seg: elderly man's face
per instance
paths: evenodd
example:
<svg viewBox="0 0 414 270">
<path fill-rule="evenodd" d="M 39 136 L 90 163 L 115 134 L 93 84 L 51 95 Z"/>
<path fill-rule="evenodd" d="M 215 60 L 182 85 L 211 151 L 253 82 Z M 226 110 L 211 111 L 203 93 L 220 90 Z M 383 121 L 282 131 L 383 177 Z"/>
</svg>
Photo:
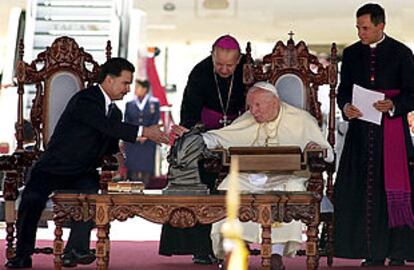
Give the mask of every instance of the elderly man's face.
<svg viewBox="0 0 414 270">
<path fill-rule="evenodd" d="M 249 93 L 248 93 L 246 101 L 250 111 L 253 116 L 258 123 L 262 123 L 271 121 L 277 118 L 279 111 L 280 107 L 280 103 L 278 98 L 274 95 L 268 91 L 259 88 L 254 91 Z"/>
<path fill-rule="evenodd" d="M 239 61 L 240 55 L 239 51 L 234 49 L 229 49 L 215 48 L 212 54 L 213 60 L 214 69 L 217 74 L 221 77 L 223 78 L 227 78 L 231 76 L 235 71 L 236 68 Z"/>
</svg>

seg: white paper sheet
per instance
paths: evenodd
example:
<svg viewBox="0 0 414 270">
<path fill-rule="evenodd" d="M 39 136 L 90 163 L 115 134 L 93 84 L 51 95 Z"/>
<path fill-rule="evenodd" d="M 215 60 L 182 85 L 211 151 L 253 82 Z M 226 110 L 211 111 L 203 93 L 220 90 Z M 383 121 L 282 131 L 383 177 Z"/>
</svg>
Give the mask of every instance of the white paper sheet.
<svg viewBox="0 0 414 270">
<path fill-rule="evenodd" d="M 374 123 L 380 126 L 382 117 L 382 113 L 374 108 L 373 105 L 376 102 L 380 100 L 384 100 L 386 94 L 364 88 L 358 85 L 354 84 L 353 87 L 352 105 L 353 105 L 359 109 L 363 115 L 362 117 L 359 117 L 359 119 Z"/>
</svg>

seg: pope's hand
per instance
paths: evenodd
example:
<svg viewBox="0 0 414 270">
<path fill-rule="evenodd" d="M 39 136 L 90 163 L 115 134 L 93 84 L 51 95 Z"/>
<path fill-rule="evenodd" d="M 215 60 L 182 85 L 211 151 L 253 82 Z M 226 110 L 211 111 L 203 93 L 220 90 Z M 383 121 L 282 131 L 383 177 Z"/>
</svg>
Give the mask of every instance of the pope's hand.
<svg viewBox="0 0 414 270">
<path fill-rule="evenodd" d="M 306 145 L 305 150 L 322 150 L 322 149 L 320 145 L 316 143 L 311 141 L 312 142 L 310 142 Z"/>
</svg>

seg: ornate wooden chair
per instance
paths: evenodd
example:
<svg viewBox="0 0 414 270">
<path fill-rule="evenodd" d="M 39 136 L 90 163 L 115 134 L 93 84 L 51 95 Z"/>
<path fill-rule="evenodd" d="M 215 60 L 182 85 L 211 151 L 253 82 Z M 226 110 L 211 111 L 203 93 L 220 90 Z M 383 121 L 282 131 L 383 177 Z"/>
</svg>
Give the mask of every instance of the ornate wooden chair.
<svg viewBox="0 0 414 270">
<path fill-rule="evenodd" d="M 19 188 L 23 186 L 24 175 L 46 147 L 61 114 L 70 98 L 78 91 L 96 82 L 100 67 L 90 54 L 84 51 L 72 38 L 64 36 L 58 38 L 44 51 L 38 54 L 36 59 L 29 64 L 23 61 L 24 46 L 21 40 L 19 46 L 19 53 L 20 59 L 17 64 L 18 100 L 18 118 L 16 130 L 17 147 L 13 154 L 2 160 L 0 168 L 6 170 L 6 174 L 3 193 L 5 201 L 6 239 L 7 244 L 6 253 L 7 258 L 14 256 L 14 239 L 16 215 L 16 202 L 19 192 Z M 24 148 L 23 129 L 23 99 L 26 89 L 30 87 L 35 88 L 35 95 L 30 113 L 30 119 L 35 133 L 35 146 L 29 151 Z M 109 171 L 111 165 L 107 162 L 102 165 L 101 188 L 105 189 L 107 183 L 113 174 Z M 109 40 L 106 47 L 106 55 L 109 59 L 111 55 L 111 46 Z M 35 252 L 49 253 L 52 249 L 36 249 Z M 50 212 L 42 217 L 51 219 L 51 211 L 45 211 L 44 214 Z"/>
<path fill-rule="evenodd" d="M 251 54 L 251 46 L 249 41 L 246 50 L 247 61 L 244 67 L 243 79 L 245 84 L 249 87 L 257 81 L 268 81 L 275 85 L 278 90 L 279 94 L 281 100 L 289 104 L 308 111 L 315 117 L 322 129 L 323 117 L 321 110 L 321 104 L 318 100 L 318 90 L 319 86 L 326 84 L 330 86 L 329 97 L 329 106 L 327 138 L 333 149 L 335 145 L 335 90 L 337 83 L 337 61 L 336 63 L 337 52 L 336 45 L 332 43 L 330 62 L 326 67 L 319 63 L 318 58 L 310 53 L 308 48 L 305 42 L 301 41 L 296 44 L 292 37 L 294 33 L 289 33 L 290 37 L 285 45 L 282 41 L 278 41 L 270 54 L 265 55 L 262 60 L 258 60 L 254 61 Z M 324 202 L 327 198 L 332 203 L 333 193 L 333 176 L 335 172 L 335 160 L 331 163 L 325 163 L 323 168 L 325 179 L 321 176 L 311 177 L 306 190 L 319 193 L 322 199 L 325 194 Z M 325 240 L 321 254 L 326 253 L 328 257 L 328 265 L 332 265 L 333 259 L 333 212 L 323 213 L 321 217 L 324 224 L 322 238 Z M 316 174 L 319 170 L 314 170 Z"/>
</svg>

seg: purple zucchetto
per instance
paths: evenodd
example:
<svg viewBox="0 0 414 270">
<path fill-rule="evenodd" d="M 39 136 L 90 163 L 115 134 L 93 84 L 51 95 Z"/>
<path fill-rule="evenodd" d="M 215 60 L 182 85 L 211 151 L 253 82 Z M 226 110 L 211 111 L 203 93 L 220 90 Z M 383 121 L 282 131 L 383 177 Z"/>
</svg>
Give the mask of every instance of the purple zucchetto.
<svg viewBox="0 0 414 270">
<path fill-rule="evenodd" d="M 239 51 L 240 51 L 240 47 L 238 41 L 233 37 L 229 35 L 224 35 L 220 37 L 213 43 L 213 49 L 216 47 L 226 49 L 235 49 Z"/>
</svg>

